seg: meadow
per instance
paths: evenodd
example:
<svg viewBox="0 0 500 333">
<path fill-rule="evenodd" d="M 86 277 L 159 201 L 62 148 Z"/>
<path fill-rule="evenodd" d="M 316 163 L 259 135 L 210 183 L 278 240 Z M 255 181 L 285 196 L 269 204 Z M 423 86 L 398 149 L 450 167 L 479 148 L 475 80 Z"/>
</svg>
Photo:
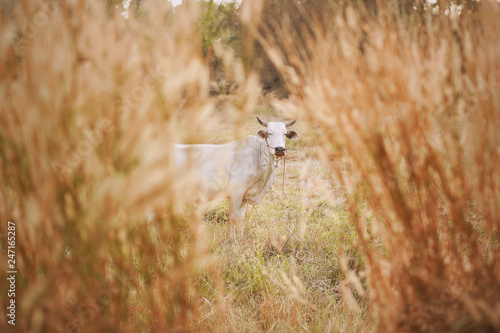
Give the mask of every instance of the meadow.
<svg viewBox="0 0 500 333">
<path fill-rule="evenodd" d="M 5 309 L 0 317 L 1 332 L 494 332 L 500 330 L 500 173 L 497 167 L 500 161 L 500 7 L 496 1 L 363 1 L 329 2 L 310 0 L 250 1 L 224 6 L 209 2 L 188 1 L 174 9 L 167 1 L 127 1 L 128 11 L 120 1 L 48 0 L 4 3 L 0 17 L 0 263 L 3 282 L 8 275 L 8 221 L 15 221 L 15 296 L 9 296 L 9 283 L 0 284 L 0 305 L 3 310 L 15 299 L 16 326 L 9 324 Z M 286 169 L 281 162 L 272 191 L 257 205 L 248 209 L 242 238 L 227 239 L 228 203 L 221 194 L 219 201 L 205 202 L 190 178 L 174 166 L 173 143 L 224 143 L 256 133 L 261 127 L 254 116 L 270 121 L 297 119 L 294 128 L 302 137 L 287 143 Z"/>
</svg>

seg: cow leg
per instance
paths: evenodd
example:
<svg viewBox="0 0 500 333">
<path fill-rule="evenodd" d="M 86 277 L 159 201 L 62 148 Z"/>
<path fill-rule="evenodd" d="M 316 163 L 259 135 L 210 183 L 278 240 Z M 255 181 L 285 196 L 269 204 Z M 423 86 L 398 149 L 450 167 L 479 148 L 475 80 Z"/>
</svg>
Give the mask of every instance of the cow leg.
<svg viewBox="0 0 500 333">
<path fill-rule="evenodd" d="M 244 226 L 244 222 L 247 205 L 245 202 L 242 202 L 240 209 L 240 213 L 237 220 L 238 221 L 239 229 L 240 230 L 238 230 L 240 234 L 239 236 L 243 237 Z"/>
<path fill-rule="evenodd" d="M 241 236 L 243 228 L 242 227 L 242 223 L 244 219 L 246 209 L 246 205 L 243 201 L 244 192 L 233 195 L 230 199 L 229 218 L 229 235 L 234 241 L 239 236 Z"/>
</svg>

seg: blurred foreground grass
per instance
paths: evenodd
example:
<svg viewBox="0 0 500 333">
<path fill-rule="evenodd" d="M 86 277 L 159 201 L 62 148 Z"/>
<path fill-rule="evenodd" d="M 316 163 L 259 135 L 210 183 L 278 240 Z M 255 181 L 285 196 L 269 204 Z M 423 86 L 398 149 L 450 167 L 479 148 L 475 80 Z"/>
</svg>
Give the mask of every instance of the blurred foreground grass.
<svg viewBox="0 0 500 333">
<path fill-rule="evenodd" d="M 203 8 L 225 16 L 236 13 L 234 6 L 223 12 L 189 1 L 174 9 L 162 0 L 135 1 L 137 11 L 127 19 L 114 1 L 71 0 L 63 2 L 19 2 L 5 7 L 0 16 L 0 231 L 5 236 L 8 219 L 16 220 L 16 327 L 10 326 L 5 315 L 0 316 L 2 331 L 34 332 L 339 331 L 449 331 L 470 332 L 499 330 L 500 252 L 499 104 L 500 24 L 498 3 L 491 0 L 447 12 L 442 3 L 417 8 L 381 2 L 272 1 L 242 1 L 238 20 L 227 25 L 214 24 Z M 299 119 L 294 127 L 302 137 L 288 146 L 291 150 L 286 164 L 285 195 L 281 192 L 283 165 L 277 171 L 275 187 L 255 209 L 248 209 L 243 238 L 234 243 L 226 241 L 227 203 L 206 204 L 184 174 L 173 166 L 173 143 L 224 143 L 257 132 L 256 114 L 267 120 Z M 235 51 L 217 37 L 236 27 L 242 28 Z M 280 84 L 282 100 L 262 88 L 265 81 Z M 8 284 L 0 284 L 0 306 L 6 309 Z M 272 72 L 264 81 L 261 69 L 272 65 Z M 200 17 L 212 26 L 202 35 Z M 1 239 L 1 257 L 6 258 L 6 243 Z M 0 271 L 7 272 L 7 260 L 0 260 Z"/>
</svg>

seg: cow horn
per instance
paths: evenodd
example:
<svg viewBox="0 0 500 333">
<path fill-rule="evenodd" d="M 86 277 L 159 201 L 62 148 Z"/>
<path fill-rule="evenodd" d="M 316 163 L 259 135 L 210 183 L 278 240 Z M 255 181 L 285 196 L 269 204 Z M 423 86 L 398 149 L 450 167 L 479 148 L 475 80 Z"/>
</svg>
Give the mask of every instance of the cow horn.
<svg viewBox="0 0 500 333">
<path fill-rule="evenodd" d="M 285 126 L 288 127 L 292 126 L 296 121 L 297 120 L 290 120 L 292 121 L 285 122 Z"/>
<path fill-rule="evenodd" d="M 257 119 L 258 121 L 262 126 L 267 127 L 268 123 L 268 122 L 261 120 L 258 116 Z"/>
</svg>

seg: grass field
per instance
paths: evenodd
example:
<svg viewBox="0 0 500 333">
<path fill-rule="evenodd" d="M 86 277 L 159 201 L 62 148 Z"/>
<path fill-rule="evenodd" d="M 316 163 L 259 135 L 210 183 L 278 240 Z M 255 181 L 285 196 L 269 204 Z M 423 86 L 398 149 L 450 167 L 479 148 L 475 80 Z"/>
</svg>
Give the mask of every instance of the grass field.
<svg viewBox="0 0 500 333">
<path fill-rule="evenodd" d="M 342 293 L 346 287 L 344 281 L 348 272 L 354 271 L 358 272 L 363 269 L 363 257 L 356 249 L 357 232 L 349 216 L 346 199 L 340 186 L 332 182 L 331 175 L 320 165 L 315 147 L 302 144 L 299 138 L 287 156 L 284 194 L 282 187 L 283 164 L 276 170 L 277 180 L 272 190 L 260 204 L 248 209 L 244 227 L 244 237 L 233 243 L 227 243 L 226 236 L 228 206 L 226 201 L 204 213 L 204 221 L 208 244 L 216 270 L 220 273 L 226 291 L 225 302 L 230 319 L 226 329 L 230 331 L 276 331 L 280 332 L 295 331 L 355 331 L 368 330 L 373 324 L 368 317 L 366 300 L 356 292 L 362 306 L 353 309 L 344 303 Z M 201 296 L 207 301 L 202 307 L 202 321 L 217 323 L 216 313 L 213 309 L 217 294 L 212 282 L 203 279 Z M 295 128 L 301 135 L 308 137 L 306 127 L 296 123 Z M 254 119 L 249 119 L 250 127 L 256 132 L 259 126 Z M 274 119 L 281 119 L 276 115 L 270 115 Z"/>
<path fill-rule="evenodd" d="M 214 4 L 189 1 L 173 10 L 167 2 L 157 0 L 128 2 L 138 10 L 123 16 L 121 1 L 21 1 L 3 6 L 0 20 L 0 271 L 4 280 L 16 269 L 15 282 L 0 284 L 1 332 L 292 332 L 494 332 L 500 329 L 500 150 L 500 71 L 500 9 L 497 2 L 422 2 L 419 7 L 393 2 L 256 1 L 243 1 L 240 8 L 230 7 L 224 15 L 238 15 L 229 27 L 239 27 L 241 33 L 224 40 L 206 32 L 218 30 Z M 300 139 L 287 142 L 287 161 L 276 169 L 276 184 L 260 204 L 248 209 L 242 237 L 232 241 L 227 238 L 228 201 L 205 202 L 189 175 L 175 167 L 173 143 L 225 143 L 258 132 L 257 116 L 269 121 L 295 119 Z M 280 87 L 270 92 L 269 82 Z"/>
</svg>

